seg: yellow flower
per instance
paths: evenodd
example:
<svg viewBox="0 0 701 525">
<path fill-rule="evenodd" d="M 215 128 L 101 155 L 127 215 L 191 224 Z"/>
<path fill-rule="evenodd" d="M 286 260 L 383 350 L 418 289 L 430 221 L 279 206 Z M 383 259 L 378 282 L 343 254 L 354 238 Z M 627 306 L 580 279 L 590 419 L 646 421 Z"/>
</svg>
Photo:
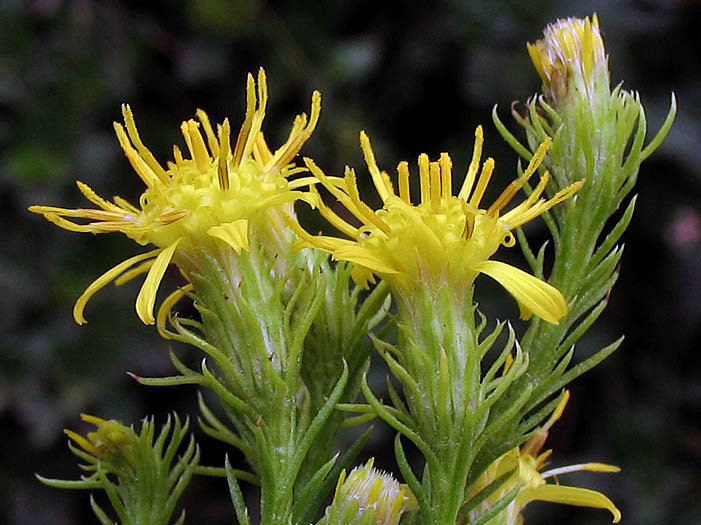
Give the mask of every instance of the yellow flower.
<svg viewBox="0 0 701 525">
<path fill-rule="evenodd" d="M 355 518 L 358 523 L 368 523 L 366 513 L 373 512 L 374 519 L 370 522 L 380 525 L 397 525 L 405 511 L 414 511 L 418 509 L 418 503 L 407 485 L 400 484 L 390 475 L 374 468 L 374 457 L 364 465 L 353 469 L 347 477 L 344 469 L 339 477 L 334 498 L 333 505 L 343 515 L 348 519 Z M 355 515 L 349 517 L 348 512 Z"/>
<path fill-rule="evenodd" d="M 80 435 L 73 431 L 67 429 L 63 432 L 84 450 L 98 459 L 116 455 L 123 457 L 128 456 L 128 450 L 137 437 L 132 428 L 123 425 L 115 420 L 105 420 L 98 417 L 85 414 L 81 414 L 81 419 L 96 426 L 96 431 L 87 433 L 87 438 Z"/>
<path fill-rule="evenodd" d="M 398 295 L 410 301 L 412 288 L 420 283 L 436 289 L 444 285 L 455 287 L 471 286 L 475 277 L 481 272 L 495 279 L 518 300 L 523 318 L 534 314 L 553 324 L 567 313 L 567 304 L 558 290 L 533 276 L 508 264 L 488 260 L 501 245 L 512 246 L 515 242 L 512 230 L 533 219 L 551 207 L 573 195 L 581 185 L 581 181 L 569 186 L 548 199 L 540 198 L 549 179 L 549 173 L 545 173 L 528 198 L 505 213 L 505 207 L 539 167 L 546 153 L 549 142 L 544 143 L 536 152 L 522 176 L 512 182 L 490 207 L 483 209 L 480 205 L 494 168 L 494 160 L 488 157 L 479 171 L 483 140 L 482 129 L 478 126 L 472 160 L 461 189 L 456 196 L 452 194 L 452 161 L 444 152 L 436 162 L 431 162 L 426 154 L 419 155 L 420 204 L 411 204 L 409 164 L 402 162 L 398 164 L 399 194 L 395 191 L 388 175 L 377 166 L 368 137 L 361 132 L 361 144 L 370 173 L 383 204 L 382 209 L 374 211 L 359 197 L 354 170 L 346 168 L 345 179 L 327 177 L 311 160 L 305 159 L 308 168 L 341 204 L 363 224 L 359 227 L 353 226 L 317 198 L 319 211 L 332 224 L 353 240 L 324 236 L 312 236 L 297 225 L 291 224 L 300 237 L 299 246 L 313 246 L 331 253 L 333 258 L 354 263 L 353 278 L 360 286 L 367 287 L 376 275 L 388 281 Z"/>
<path fill-rule="evenodd" d="M 544 32 L 544 38 L 532 44 L 528 43 L 527 48 L 535 67 L 544 83 L 544 91 L 552 101 L 563 100 L 569 93 L 572 87 L 588 98 L 593 98 L 597 86 L 602 85 L 609 86 L 608 64 L 597 16 L 593 14 L 592 21 L 588 17 L 583 20 L 575 18 L 562 19 L 548 26 Z"/>
<path fill-rule="evenodd" d="M 512 470 L 516 469 L 515 474 L 492 496 L 483 504 L 485 508 L 495 503 L 515 488 L 520 483 L 520 489 L 514 500 L 501 512 L 496 517 L 489 521 L 487 525 L 515 525 L 523 523 L 521 511 L 531 501 L 545 501 L 570 505 L 604 509 L 609 510 L 613 517 L 613 523 L 618 523 L 621 518 L 621 513 L 611 500 L 601 493 L 589 489 L 560 485 L 556 477 L 571 472 L 584 471 L 607 472 L 620 472 L 618 467 L 601 463 L 584 463 L 543 471 L 553 450 L 540 452 L 546 441 L 549 429 L 561 417 L 569 397 L 569 392 L 565 391 L 563 398 L 545 425 L 536 429 L 535 433 L 527 443 L 521 447 L 511 450 L 492 463 L 473 486 L 472 497 L 496 479 Z M 555 483 L 549 483 L 549 479 L 554 479 Z"/>
<path fill-rule="evenodd" d="M 110 282 L 123 283 L 143 273 L 149 272 L 135 303 L 137 312 L 143 323 L 154 323 L 153 309 L 157 290 L 167 267 L 176 253 L 191 254 L 216 239 L 239 253 L 249 249 L 249 233 L 252 228 L 272 228 L 285 224 L 279 215 L 297 199 L 304 199 L 314 205 L 314 195 L 296 190 L 314 181 L 311 177 L 288 180 L 289 176 L 304 170 L 291 163 L 316 126 L 320 110 L 320 93 L 314 92 L 309 120 L 305 114 L 296 116 L 288 140 L 272 154 L 261 131 L 267 99 L 266 73 L 261 68 L 257 84 L 250 73 L 247 80 L 247 105 L 245 119 L 232 149 L 230 139 L 230 126 L 227 118 L 214 132 L 205 111 L 197 110 L 197 120 L 182 122 L 181 130 L 191 157 L 187 159 L 178 147 L 174 145 L 174 160 L 165 169 L 143 143 L 137 131 L 132 112 L 128 104 L 122 107 L 125 127 L 115 122 L 114 127 L 121 146 L 133 168 L 147 186 L 136 207 L 118 196 L 112 203 L 100 197 L 86 184 L 78 182 L 78 188 L 97 209 L 68 209 L 45 206 L 33 206 L 28 208 L 69 231 L 97 233 L 121 232 L 142 245 L 153 244 L 157 249 L 130 258 L 108 271 L 89 286 L 75 304 L 73 315 L 78 324 L 86 323 L 83 312 L 89 297 Z"/>
</svg>

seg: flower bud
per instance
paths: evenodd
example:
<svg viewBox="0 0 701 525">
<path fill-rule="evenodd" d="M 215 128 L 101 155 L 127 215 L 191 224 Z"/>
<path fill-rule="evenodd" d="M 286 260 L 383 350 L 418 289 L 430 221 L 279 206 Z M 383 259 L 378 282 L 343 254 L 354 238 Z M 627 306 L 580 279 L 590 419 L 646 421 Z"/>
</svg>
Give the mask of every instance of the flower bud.
<svg viewBox="0 0 701 525">
<path fill-rule="evenodd" d="M 550 102 L 558 105 L 579 97 L 584 97 L 592 100 L 599 88 L 608 89 L 609 81 L 608 60 L 599 28 L 597 16 L 594 14 L 591 21 L 588 16 L 584 19 L 571 18 L 559 20 L 544 30 L 544 38 L 533 43 L 528 43 L 527 48 L 535 67 L 543 81 L 543 91 Z"/>
</svg>

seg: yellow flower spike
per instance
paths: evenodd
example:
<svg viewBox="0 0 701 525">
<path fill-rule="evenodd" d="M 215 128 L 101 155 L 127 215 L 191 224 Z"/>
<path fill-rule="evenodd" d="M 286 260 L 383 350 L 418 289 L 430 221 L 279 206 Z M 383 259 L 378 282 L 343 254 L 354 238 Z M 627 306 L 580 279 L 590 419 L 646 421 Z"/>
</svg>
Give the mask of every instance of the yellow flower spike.
<svg viewBox="0 0 701 525">
<path fill-rule="evenodd" d="M 552 451 L 540 452 L 546 441 L 549 429 L 560 418 L 569 399 L 569 392 L 565 391 L 560 401 L 545 425 L 536 429 L 530 440 L 520 448 L 516 448 L 506 453 L 491 464 L 473 487 L 474 495 L 500 476 L 515 468 L 517 472 L 511 479 L 506 482 L 498 492 L 489 498 L 478 512 L 495 503 L 520 484 L 520 490 L 509 506 L 487 523 L 498 523 L 502 525 L 520 525 L 522 521 L 521 512 L 525 506 L 534 501 L 541 501 L 608 510 L 612 515 L 613 524 L 621 521 L 621 512 L 609 498 L 598 492 L 589 489 L 560 485 L 558 481 L 549 484 L 548 479 L 572 472 L 585 471 L 612 473 L 621 471 L 618 467 L 601 463 L 586 463 L 542 471 Z"/>
<path fill-rule="evenodd" d="M 83 311 L 89 298 L 108 283 L 116 280 L 120 284 L 148 271 L 136 303 L 137 314 L 144 323 L 154 323 L 153 309 L 157 289 L 168 264 L 181 252 L 196 257 L 202 248 L 219 242 L 238 253 L 248 250 L 250 229 L 259 228 L 272 232 L 265 238 L 276 238 L 275 228 L 284 227 L 283 220 L 272 220 L 268 214 L 286 214 L 291 202 L 300 199 L 315 207 L 318 201 L 316 196 L 300 189 L 312 182 L 310 178 L 287 179 L 306 169 L 291 163 L 314 129 L 320 115 L 321 95 L 313 92 L 310 116 L 298 115 L 284 144 L 272 154 L 261 132 L 268 96 L 265 72 L 261 68 L 255 81 L 252 75 L 247 76 L 245 117 L 232 151 L 229 120 L 218 126 L 216 134 L 206 113 L 199 108 L 196 112 L 197 120 L 186 120 L 181 126 L 187 154 L 174 145 L 173 160 L 164 168 L 141 140 L 131 107 L 122 105 L 123 124 L 115 123 L 114 128 L 120 145 L 131 166 L 146 186 L 136 207 L 118 196 L 111 202 L 102 198 L 88 186 L 79 181 L 78 189 L 97 209 L 69 209 L 46 206 L 33 206 L 28 209 L 68 231 L 99 233 L 121 232 L 142 245 L 154 245 L 157 250 L 130 258 L 104 274 L 86 289 L 74 306 L 74 319 L 80 324 L 85 322 Z"/>
<path fill-rule="evenodd" d="M 489 260 L 500 246 L 513 246 L 515 242 L 512 230 L 539 215 L 554 205 L 573 195 L 582 184 L 577 183 L 559 192 L 551 199 L 540 198 L 548 181 L 548 174 L 544 175 L 533 193 L 521 203 L 502 214 L 517 192 L 537 170 L 545 157 L 550 142 L 546 141 L 539 147 L 522 176 L 509 185 L 493 205 L 484 208 L 480 207 L 494 169 L 494 161 L 488 158 L 480 168 L 483 137 L 479 126 L 476 131 L 473 155 L 466 177 L 457 196 L 452 194 L 452 161 L 446 152 L 433 163 L 425 153 L 418 157 L 420 195 L 419 204 L 412 204 L 410 192 L 410 171 L 407 162 L 400 162 L 397 168 L 399 183 L 399 196 L 378 166 L 369 139 L 361 132 L 361 145 L 368 168 L 383 204 L 381 209 L 373 210 L 359 197 L 354 170 L 347 168 L 343 185 L 333 180 L 310 160 L 304 160 L 312 174 L 362 225 L 357 227 L 330 207 L 320 203 L 321 214 L 335 227 L 353 239 L 352 241 L 323 236 L 313 236 L 296 227 L 303 246 L 313 246 L 331 253 L 334 259 L 349 261 L 355 266 L 351 275 L 359 286 L 366 287 L 373 279 L 373 274 L 388 281 L 399 297 L 411 298 L 411 288 L 419 285 L 437 288 L 443 286 L 460 287 L 471 286 L 478 273 L 484 273 L 495 279 L 517 299 L 524 319 L 534 314 L 555 325 L 569 311 L 563 295 L 550 285 L 523 271 L 506 264 Z"/>
</svg>

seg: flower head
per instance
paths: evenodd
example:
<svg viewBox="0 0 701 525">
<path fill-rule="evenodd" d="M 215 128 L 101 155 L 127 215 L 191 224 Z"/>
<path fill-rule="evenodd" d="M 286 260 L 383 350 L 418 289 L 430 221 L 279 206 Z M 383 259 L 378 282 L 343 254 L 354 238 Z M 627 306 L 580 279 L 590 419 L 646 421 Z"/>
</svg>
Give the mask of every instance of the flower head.
<svg viewBox="0 0 701 525">
<path fill-rule="evenodd" d="M 86 452 L 98 459 L 103 459 L 117 456 L 126 457 L 129 451 L 137 437 L 133 429 L 122 424 L 115 420 L 107 420 L 86 414 L 81 414 L 81 419 L 96 426 L 96 430 L 89 433 L 84 437 L 71 430 L 63 430 L 66 435 Z"/>
<path fill-rule="evenodd" d="M 478 273 L 485 273 L 499 282 L 518 300 L 523 318 L 534 313 L 548 322 L 555 323 L 567 313 L 567 303 L 556 289 L 533 276 L 504 263 L 488 260 L 500 246 L 512 246 L 515 242 L 512 230 L 533 219 L 551 207 L 573 195 L 582 184 L 576 183 L 562 190 L 549 199 L 540 198 L 550 177 L 547 171 L 527 199 L 508 211 L 503 210 L 541 164 L 550 142 L 544 143 L 534 155 L 522 176 L 512 182 L 488 208 L 481 208 L 482 199 L 494 169 L 494 159 L 488 158 L 479 170 L 483 139 L 482 128 L 477 127 L 473 157 L 458 195 L 452 194 L 452 161 L 447 153 L 442 153 L 438 161 L 432 162 L 425 153 L 419 156 L 420 203 L 413 205 L 410 193 L 410 174 L 407 162 L 398 164 L 399 190 L 397 195 L 387 173 L 378 169 L 369 139 L 361 132 L 361 144 L 370 173 L 383 204 L 381 209 L 374 211 L 360 199 L 354 171 L 347 167 L 344 179 L 328 178 L 310 159 L 304 159 L 310 170 L 340 203 L 362 223 L 360 227 L 353 226 L 318 199 L 319 210 L 328 221 L 353 240 L 322 236 L 312 236 L 296 225 L 292 225 L 301 237 L 300 246 L 315 246 L 331 253 L 334 259 L 354 262 L 353 279 L 361 286 L 367 287 L 376 275 L 388 281 L 398 295 L 411 297 L 411 288 L 419 284 L 432 287 L 449 286 L 471 286 Z"/>
<path fill-rule="evenodd" d="M 30 211 L 41 214 L 56 225 L 71 231 L 97 233 L 121 232 L 142 245 L 153 244 L 157 249 L 128 259 L 106 273 L 89 286 L 74 306 L 74 319 L 80 324 L 85 322 L 83 311 L 88 299 L 98 290 L 115 279 L 120 284 L 140 274 L 149 272 L 136 301 L 137 313 L 144 323 L 154 323 L 153 308 L 157 289 L 168 265 L 177 253 L 192 253 L 202 246 L 221 241 L 238 253 L 249 250 L 249 233 L 252 228 L 263 229 L 285 226 L 278 212 L 298 199 L 305 199 L 313 205 L 314 197 L 297 189 L 310 183 L 310 177 L 288 181 L 289 176 L 305 170 L 294 166 L 292 161 L 316 126 L 320 110 L 320 93 L 313 93 L 310 118 L 303 114 L 296 116 L 288 140 L 272 154 L 261 131 L 267 100 L 266 74 L 260 69 L 257 84 L 250 73 L 247 80 L 247 107 L 244 121 L 232 148 L 228 118 L 214 131 L 205 111 L 197 110 L 197 120 L 182 122 L 181 129 L 189 154 L 189 159 L 174 145 L 174 158 L 165 169 L 143 143 L 138 133 L 132 112 L 128 104 L 122 107 L 124 125 L 115 122 L 114 127 L 121 146 L 134 170 L 147 187 L 136 206 L 117 196 L 112 203 L 100 197 L 86 184 L 78 182 L 78 188 L 97 209 L 68 209 L 46 206 L 31 206 Z M 277 232 L 268 232 L 274 238 Z"/>
<path fill-rule="evenodd" d="M 599 86 L 609 87 L 609 76 L 607 59 L 597 17 L 593 14 L 592 21 L 588 17 L 584 19 L 571 18 L 559 20 L 545 29 L 543 39 L 527 44 L 527 48 L 535 67 L 544 83 L 544 91 L 551 101 L 565 100 L 572 90 L 576 90 L 582 96 L 592 99 Z"/>
<path fill-rule="evenodd" d="M 541 452 L 551 427 L 561 416 L 569 398 L 569 392 L 565 391 L 562 399 L 544 426 L 537 428 L 530 440 L 522 447 L 511 450 L 492 463 L 473 487 L 473 496 L 501 476 L 515 469 L 514 474 L 503 485 L 483 506 L 488 506 L 495 503 L 511 491 L 520 483 L 520 488 L 515 498 L 507 507 L 487 524 L 492 525 L 519 525 L 523 523 L 520 511 L 531 501 L 546 501 L 563 504 L 604 509 L 611 511 L 614 524 L 621 520 L 621 512 L 608 497 L 598 492 L 584 488 L 560 485 L 556 476 L 572 472 L 583 471 L 608 472 L 620 472 L 618 467 L 601 463 L 586 463 L 546 470 L 542 470 L 547 466 L 552 450 Z M 553 478 L 555 482 L 549 482 Z"/>
<path fill-rule="evenodd" d="M 397 525 L 403 513 L 407 511 L 417 510 L 418 505 L 408 486 L 399 484 L 391 475 L 378 470 L 373 467 L 374 459 L 371 458 L 365 465 L 353 469 L 347 477 L 344 469 L 341 474 L 338 481 L 332 507 L 333 511 L 337 512 L 346 519 L 345 523 L 374 523 L 378 525 Z M 367 513 L 372 513 L 373 519 L 368 521 Z"/>
</svg>

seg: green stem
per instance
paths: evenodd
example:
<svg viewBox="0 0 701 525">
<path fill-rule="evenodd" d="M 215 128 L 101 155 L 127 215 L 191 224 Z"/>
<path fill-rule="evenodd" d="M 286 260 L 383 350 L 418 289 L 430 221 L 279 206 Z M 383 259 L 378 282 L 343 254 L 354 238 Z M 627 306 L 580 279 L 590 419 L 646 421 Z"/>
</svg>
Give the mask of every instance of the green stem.
<svg viewBox="0 0 701 525">
<path fill-rule="evenodd" d="M 285 308 L 280 280 L 271 275 L 269 265 L 261 251 L 252 246 L 251 251 L 238 255 L 217 253 L 215 257 L 206 253 L 200 260 L 199 273 L 191 273 L 206 339 L 226 356 L 230 364 L 216 367 L 214 374 L 225 389 L 247 404 L 245 412 L 235 411 L 235 424 L 244 441 L 250 444 L 253 457 L 248 458 L 260 476 L 262 498 L 260 523 L 271 525 L 290 522 L 291 517 L 295 482 L 298 469 L 294 469 L 296 445 L 305 429 L 299 428 L 297 398 L 302 386 L 298 371 L 302 354 L 296 346 L 303 340 L 295 330 L 295 322 L 306 315 L 314 315 L 314 305 L 305 305 L 304 313 L 292 320 Z M 231 373 L 225 373 L 229 365 L 236 369 Z M 309 326 L 299 326 L 301 332 Z"/>
<path fill-rule="evenodd" d="M 412 380 L 412 388 L 405 387 L 406 404 L 415 431 L 430 448 L 435 458 L 425 472 L 422 484 L 427 498 L 428 512 L 423 514 L 430 516 L 431 524 L 455 523 L 463 500 L 473 455 L 471 448 L 476 436 L 473 421 L 480 390 L 480 359 L 471 288 L 447 286 L 434 290 L 417 287 L 410 301 L 398 301 L 399 336 L 397 361 Z"/>
</svg>

